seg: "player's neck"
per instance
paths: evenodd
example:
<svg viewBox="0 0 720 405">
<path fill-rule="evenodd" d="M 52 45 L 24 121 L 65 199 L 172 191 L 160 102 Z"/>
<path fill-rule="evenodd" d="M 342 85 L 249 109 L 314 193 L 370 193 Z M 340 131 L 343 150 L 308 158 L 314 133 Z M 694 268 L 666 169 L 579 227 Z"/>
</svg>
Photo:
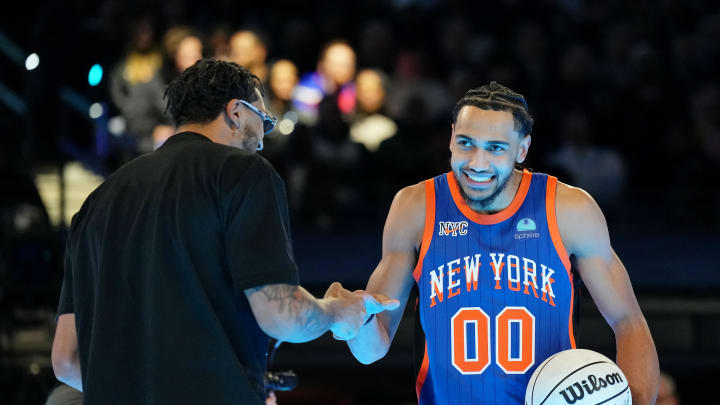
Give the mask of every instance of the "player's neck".
<svg viewBox="0 0 720 405">
<path fill-rule="evenodd" d="M 502 191 L 489 206 L 480 208 L 481 207 L 471 207 L 473 211 L 483 215 L 491 215 L 506 209 L 513 201 L 519 189 L 520 184 L 522 180 L 523 172 L 517 169 L 514 169 L 508 182 Z"/>
</svg>

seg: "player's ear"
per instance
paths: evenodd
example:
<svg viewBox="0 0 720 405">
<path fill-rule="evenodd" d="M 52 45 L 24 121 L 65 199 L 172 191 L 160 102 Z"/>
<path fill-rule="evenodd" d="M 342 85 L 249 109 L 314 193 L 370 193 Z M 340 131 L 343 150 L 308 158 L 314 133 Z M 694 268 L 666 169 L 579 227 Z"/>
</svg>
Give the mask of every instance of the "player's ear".
<svg viewBox="0 0 720 405">
<path fill-rule="evenodd" d="M 525 160 L 527 156 L 531 142 L 531 136 L 532 135 L 528 134 L 521 139 L 519 148 L 518 153 L 516 157 L 516 162 L 519 163 L 523 163 Z"/>
</svg>

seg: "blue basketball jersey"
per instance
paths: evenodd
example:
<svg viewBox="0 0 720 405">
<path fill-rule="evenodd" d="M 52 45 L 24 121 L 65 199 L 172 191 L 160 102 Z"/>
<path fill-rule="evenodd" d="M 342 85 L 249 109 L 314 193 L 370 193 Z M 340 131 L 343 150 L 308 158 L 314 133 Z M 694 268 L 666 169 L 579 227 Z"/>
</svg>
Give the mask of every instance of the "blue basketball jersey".
<svg viewBox="0 0 720 405">
<path fill-rule="evenodd" d="M 419 261 L 413 273 L 419 288 L 418 306 L 421 324 L 426 338 L 425 354 L 416 385 L 419 405 L 494 404 L 523 404 L 527 382 L 537 366 L 554 353 L 575 347 L 572 327 L 573 283 L 569 259 L 559 234 L 555 214 L 555 193 L 558 180 L 551 176 L 524 171 L 516 196 L 507 208 L 495 214 L 483 215 L 471 210 L 464 200 L 452 172 L 425 181 L 426 201 L 426 220 Z"/>
</svg>

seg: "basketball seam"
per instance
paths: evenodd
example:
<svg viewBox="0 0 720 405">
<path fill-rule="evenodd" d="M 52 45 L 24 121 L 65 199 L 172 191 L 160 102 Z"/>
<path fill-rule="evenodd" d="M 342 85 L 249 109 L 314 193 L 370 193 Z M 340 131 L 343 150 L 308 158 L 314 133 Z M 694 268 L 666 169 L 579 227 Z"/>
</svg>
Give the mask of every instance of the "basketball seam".
<svg viewBox="0 0 720 405">
<path fill-rule="evenodd" d="M 546 360 L 545 364 L 537 371 L 537 375 L 534 381 L 533 382 L 533 386 L 531 392 L 531 401 L 530 405 L 534 404 L 533 403 L 534 397 L 534 389 L 538 378 L 541 373 L 542 369 L 544 369 L 550 362 L 550 360 L 560 354 L 560 352 L 558 352 Z"/>
<path fill-rule="evenodd" d="M 612 397 L 605 400 L 597 403 L 596 405 L 604 404 L 605 403 L 617 397 L 629 389 L 629 386 L 626 386 L 625 389 L 618 393 Z"/>
<path fill-rule="evenodd" d="M 553 387 L 545 398 L 539 405 L 543 405 L 545 402 L 559 385 L 568 378 L 572 375 L 584 368 L 597 364 L 602 363 L 611 363 L 607 361 L 598 361 L 596 362 L 590 363 L 578 368 L 567 375 Z"/>
</svg>

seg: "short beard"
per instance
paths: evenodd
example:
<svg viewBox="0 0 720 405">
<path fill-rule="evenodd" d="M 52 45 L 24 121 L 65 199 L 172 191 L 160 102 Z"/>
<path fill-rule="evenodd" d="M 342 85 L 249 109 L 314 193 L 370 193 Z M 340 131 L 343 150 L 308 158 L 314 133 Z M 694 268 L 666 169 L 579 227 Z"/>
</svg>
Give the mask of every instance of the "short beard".
<svg viewBox="0 0 720 405">
<path fill-rule="evenodd" d="M 258 149 L 259 144 L 258 139 L 254 134 L 250 126 L 245 123 L 241 131 L 243 137 L 241 142 L 242 144 L 242 149 L 250 153 L 255 153 Z"/>
<path fill-rule="evenodd" d="M 465 191 L 458 178 L 458 186 L 460 193 L 468 206 L 474 211 L 485 211 L 496 199 L 504 190 L 507 186 L 512 176 L 512 175 L 505 177 L 503 182 L 499 184 L 498 188 L 489 196 L 485 198 L 480 200 L 472 199 Z M 462 176 L 462 171 L 460 171 L 459 175 Z M 456 173 L 456 178 L 458 175 Z"/>
</svg>

